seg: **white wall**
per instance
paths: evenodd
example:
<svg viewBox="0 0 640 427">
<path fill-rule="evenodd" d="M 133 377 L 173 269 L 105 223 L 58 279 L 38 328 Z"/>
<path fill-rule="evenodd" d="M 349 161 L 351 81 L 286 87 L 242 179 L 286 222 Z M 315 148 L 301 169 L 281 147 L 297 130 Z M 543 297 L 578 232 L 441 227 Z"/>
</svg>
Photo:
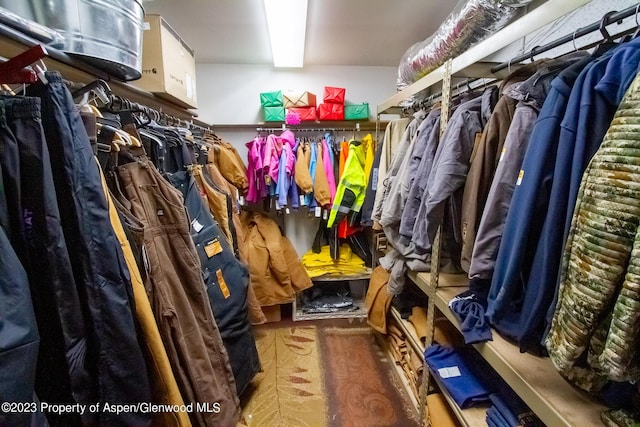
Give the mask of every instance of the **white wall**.
<svg viewBox="0 0 640 427">
<path fill-rule="evenodd" d="M 370 106 L 371 118 L 375 119 L 375 107 L 395 92 L 395 86 L 397 67 L 313 66 L 298 70 L 294 69 L 279 70 L 269 66 L 256 65 L 214 64 L 198 64 L 196 71 L 199 108 L 199 118 L 208 123 L 217 124 L 249 124 L 263 122 L 259 100 L 259 93 L 276 90 L 306 90 L 317 95 L 318 102 L 322 102 L 323 86 L 345 87 L 346 91 L 346 103 L 357 103 L 368 102 Z"/>
<path fill-rule="evenodd" d="M 370 119 L 374 120 L 377 105 L 388 98 L 395 90 L 397 67 L 313 66 L 298 70 L 291 69 L 277 70 L 270 66 L 229 64 L 197 64 L 196 71 L 197 78 L 198 118 L 216 128 L 216 124 L 255 124 L 254 128 L 250 127 L 225 128 L 215 131 L 217 135 L 234 145 L 246 162 L 246 144 L 256 136 L 256 127 L 272 127 L 268 123 L 259 125 L 263 121 L 259 99 L 259 93 L 275 90 L 306 90 L 315 94 L 318 102 L 322 102 L 323 86 L 345 87 L 346 91 L 346 103 L 357 103 L 368 102 L 370 106 Z M 318 219 L 308 218 L 304 211 L 292 213 L 284 219 L 285 231 L 300 255 L 306 253 L 310 248 L 318 226 Z"/>
</svg>

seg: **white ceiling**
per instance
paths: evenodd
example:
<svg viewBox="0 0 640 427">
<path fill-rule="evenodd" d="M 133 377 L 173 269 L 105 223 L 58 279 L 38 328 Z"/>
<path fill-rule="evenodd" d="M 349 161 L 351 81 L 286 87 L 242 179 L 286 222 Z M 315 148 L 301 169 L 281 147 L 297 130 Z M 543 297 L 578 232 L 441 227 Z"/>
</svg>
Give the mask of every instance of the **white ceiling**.
<svg viewBox="0 0 640 427">
<path fill-rule="evenodd" d="M 309 0 L 305 57 L 304 65 L 394 66 L 398 66 L 403 55 L 411 45 L 432 35 L 457 3 L 452 0 Z M 272 64 L 267 27 L 262 0 L 144 0 L 145 13 L 162 15 L 167 21 L 196 52 L 196 61 L 200 63 L 235 64 Z"/>
</svg>

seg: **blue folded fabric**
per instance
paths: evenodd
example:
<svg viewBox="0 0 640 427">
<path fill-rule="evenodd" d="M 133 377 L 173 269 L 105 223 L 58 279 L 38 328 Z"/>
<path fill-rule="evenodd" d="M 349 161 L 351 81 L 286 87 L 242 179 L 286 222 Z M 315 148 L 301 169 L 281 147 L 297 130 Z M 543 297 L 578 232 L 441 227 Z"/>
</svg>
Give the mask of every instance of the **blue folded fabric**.
<svg viewBox="0 0 640 427">
<path fill-rule="evenodd" d="M 498 387 L 498 392 L 489 396 L 492 403 L 506 419 L 510 423 L 515 426 L 536 427 L 544 427 L 544 423 L 537 417 L 520 397 L 505 383 Z"/>
<path fill-rule="evenodd" d="M 486 420 L 488 427 L 500 427 L 500 426 L 496 424 L 495 420 L 491 417 L 489 412 L 491 408 L 490 407 L 487 411 Z"/>
<path fill-rule="evenodd" d="M 486 416 L 487 422 L 492 421 L 492 423 L 498 427 L 512 427 L 500 414 L 500 412 L 493 406 L 491 406 L 487 411 Z"/>
<path fill-rule="evenodd" d="M 449 306 L 460 322 L 461 330 L 464 338 L 465 344 L 470 344 L 492 340 L 492 333 L 488 322 L 485 316 L 485 312 L 487 303 L 481 294 L 472 290 L 468 290 L 453 298 L 449 303 Z"/>
<path fill-rule="evenodd" d="M 520 424 L 518 420 L 517 415 L 513 414 L 500 394 L 494 393 L 489 396 L 492 403 L 497 412 L 502 416 L 509 427 L 518 427 Z"/>
<path fill-rule="evenodd" d="M 481 402 L 488 402 L 491 391 L 484 384 L 480 382 L 461 355 L 453 349 L 435 344 L 425 350 L 425 360 L 431 370 L 440 380 L 451 396 L 461 409 L 465 409 Z"/>
</svg>

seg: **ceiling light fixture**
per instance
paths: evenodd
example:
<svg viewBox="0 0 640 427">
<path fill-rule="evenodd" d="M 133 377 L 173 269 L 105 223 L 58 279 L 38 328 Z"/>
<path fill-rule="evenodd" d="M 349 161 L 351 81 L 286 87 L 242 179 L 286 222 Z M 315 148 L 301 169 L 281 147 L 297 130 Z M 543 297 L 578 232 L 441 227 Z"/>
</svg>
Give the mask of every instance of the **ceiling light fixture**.
<svg viewBox="0 0 640 427">
<path fill-rule="evenodd" d="M 303 66 L 308 0 L 264 0 L 265 9 L 269 32 L 272 51 L 273 61 L 275 67 L 295 67 L 299 68 Z"/>
</svg>

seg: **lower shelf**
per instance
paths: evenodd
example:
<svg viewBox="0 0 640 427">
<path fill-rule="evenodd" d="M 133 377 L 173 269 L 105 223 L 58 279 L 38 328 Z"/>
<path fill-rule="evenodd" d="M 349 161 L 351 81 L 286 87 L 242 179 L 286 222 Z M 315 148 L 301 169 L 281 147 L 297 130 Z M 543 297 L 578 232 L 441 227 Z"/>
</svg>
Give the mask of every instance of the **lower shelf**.
<svg viewBox="0 0 640 427">
<path fill-rule="evenodd" d="M 325 319 L 366 318 L 367 312 L 364 302 L 370 274 L 353 276 L 346 275 L 328 276 L 313 279 L 314 286 L 297 294 L 294 301 L 292 317 L 294 321 Z"/>
<path fill-rule="evenodd" d="M 354 305 L 348 310 L 340 310 L 335 312 L 325 313 L 305 313 L 302 307 L 298 306 L 294 300 L 293 314 L 292 317 L 294 321 L 315 320 L 345 318 L 366 318 L 367 312 L 363 301 L 354 302 Z"/>
<path fill-rule="evenodd" d="M 394 361 L 390 348 L 390 344 L 388 340 L 385 335 L 376 332 L 376 336 L 380 345 L 382 348 L 389 363 L 392 367 L 395 374 L 400 381 L 404 388 L 404 390 L 409 397 L 417 414 L 421 413 L 420 412 L 420 407 L 418 399 L 415 395 L 409 382 L 402 369 Z"/>
<path fill-rule="evenodd" d="M 486 415 L 487 407 L 473 407 L 465 409 L 460 408 L 447 391 L 447 390 L 440 381 L 438 376 L 431 374 L 430 377 L 437 385 L 446 401 L 459 422 L 464 427 L 482 427 L 487 426 Z"/>
<path fill-rule="evenodd" d="M 539 357 L 526 353 L 520 353 L 517 346 L 507 341 L 494 331 L 493 340 L 473 345 L 479 352 L 547 426 L 601 426 L 600 413 L 606 408 L 572 386 L 560 376 L 549 358 Z M 448 302 L 455 296 L 467 288 L 466 287 L 440 287 L 435 294 L 435 306 L 455 325 L 459 327 L 459 323 L 448 306 Z M 446 284 L 464 282 L 465 277 L 461 275 L 449 275 L 443 274 L 440 281 Z"/>
</svg>

